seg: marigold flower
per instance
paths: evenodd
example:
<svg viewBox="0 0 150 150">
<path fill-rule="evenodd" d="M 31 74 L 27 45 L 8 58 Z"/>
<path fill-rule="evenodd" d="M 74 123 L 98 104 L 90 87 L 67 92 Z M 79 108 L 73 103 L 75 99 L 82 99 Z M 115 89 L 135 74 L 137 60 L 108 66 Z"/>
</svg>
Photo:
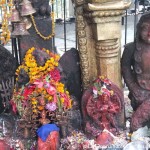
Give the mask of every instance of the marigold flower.
<svg viewBox="0 0 150 150">
<path fill-rule="evenodd" d="M 16 71 L 16 74 L 19 75 L 21 69 L 24 69 L 25 71 L 28 75 L 30 80 L 27 86 L 31 86 L 35 85 L 35 86 L 31 92 L 26 92 L 28 103 L 29 101 L 32 105 L 32 110 L 34 113 L 38 113 L 38 111 L 41 111 L 45 109 L 52 111 L 57 109 L 57 106 L 61 107 L 61 109 L 70 109 L 72 106 L 72 102 L 69 95 L 69 92 L 65 90 L 65 88 L 64 84 L 60 82 L 60 77 L 61 79 L 60 73 L 58 69 L 56 69 L 56 66 L 58 66 L 59 55 L 55 54 L 54 54 L 48 50 L 44 49 L 43 49 L 50 57 L 45 63 L 43 66 L 38 66 L 35 58 L 32 53 L 36 49 L 33 47 L 27 51 L 23 61 L 22 65 L 20 65 Z M 18 107 L 20 107 L 20 103 L 22 104 L 24 101 L 24 95 L 23 97 L 24 89 L 23 92 L 22 92 L 21 88 L 17 93 L 14 89 L 14 93 L 13 100 L 17 102 L 16 105 L 18 102 Z M 43 84 L 42 89 L 39 85 L 33 84 L 36 82 L 42 82 Z M 45 103 L 41 103 L 39 99 L 41 96 Z"/>
<path fill-rule="evenodd" d="M 63 102 L 64 104 L 64 98 L 60 98 L 62 104 Z"/>
<path fill-rule="evenodd" d="M 44 106 L 38 106 L 38 108 L 40 111 L 44 110 Z"/>
<path fill-rule="evenodd" d="M 36 105 L 37 103 L 37 101 L 32 101 L 32 105 Z"/>
<path fill-rule="evenodd" d="M 36 110 L 38 109 L 36 109 L 31 110 L 35 113 L 39 112 Z"/>
</svg>

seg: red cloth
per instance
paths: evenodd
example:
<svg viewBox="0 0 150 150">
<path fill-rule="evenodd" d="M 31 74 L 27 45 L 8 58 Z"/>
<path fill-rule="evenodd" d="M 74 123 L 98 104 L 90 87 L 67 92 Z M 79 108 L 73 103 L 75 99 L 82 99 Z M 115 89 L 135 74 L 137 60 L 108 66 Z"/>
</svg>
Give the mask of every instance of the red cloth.
<svg viewBox="0 0 150 150">
<path fill-rule="evenodd" d="M 55 131 L 54 131 L 52 132 L 51 132 L 45 142 L 42 141 L 41 138 L 38 138 L 38 150 L 57 150 L 59 146 L 59 132 Z"/>
<path fill-rule="evenodd" d="M 4 140 L 0 140 L 0 150 L 10 150 L 10 147 L 6 144 Z"/>
</svg>

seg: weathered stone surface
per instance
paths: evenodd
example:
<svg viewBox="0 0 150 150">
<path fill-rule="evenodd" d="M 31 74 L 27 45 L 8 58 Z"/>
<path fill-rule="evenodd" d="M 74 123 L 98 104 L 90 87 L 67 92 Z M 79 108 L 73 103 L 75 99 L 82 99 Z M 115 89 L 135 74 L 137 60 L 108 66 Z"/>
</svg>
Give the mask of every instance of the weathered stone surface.
<svg viewBox="0 0 150 150">
<path fill-rule="evenodd" d="M 150 72 L 150 65 L 149 61 L 150 57 L 150 42 L 149 34 L 150 32 L 149 27 L 150 23 L 149 18 L 150 20 L 150 14 L 146 14 L 141 17 L 141 18 L 137 26 L 137 31 L 136 38 L 135 42 L 127 44 L 123 53 L 122 60 L 122 72 L 125 82 L 129 89 L 130 93 L 129 92 L 129 97 L 131 100 L 131 104 L 135 112 L 134 113 L 132 117 L 131 123 L 131 127 L 133 131 L 134 131 L 141 127 L 145 125 L 145 124 L 150 118 L 150 114 L 148 110 L 150 104 L 149 100 L 150 92 L 150 84 L 149 80 Z"/>
<path fill-rule="evenodd" d="M 62 76 L 62 79 L 65 84 L 66 87 L 72 96 L 75 96 L 78 102 L 81 100 L 82 93 L 81 86 L 82 82 L 81 84 L 81 74 L 80 65 L 79 54 L 77 50 L 73 48 L 72 49 L 68 51 L 61 57 L 59 62 L 63 70 L 62 70 L 64 74 L 64 76 Z"/>
<path fill-rule="evenodd" d="M 11 98 L 13 90 L 14 82 L 14 78 L 13 78 L 15 74 L 16 67 L 16 63 L 15 59 L 11 53 L 5 48 L 1 45 L 0 46 L 0 65 L 1 63 L 0 68 L 0 114 L 3 111 L 5 106 L 8 107 L 9 105 L 9 101 Z"/>
</svg>

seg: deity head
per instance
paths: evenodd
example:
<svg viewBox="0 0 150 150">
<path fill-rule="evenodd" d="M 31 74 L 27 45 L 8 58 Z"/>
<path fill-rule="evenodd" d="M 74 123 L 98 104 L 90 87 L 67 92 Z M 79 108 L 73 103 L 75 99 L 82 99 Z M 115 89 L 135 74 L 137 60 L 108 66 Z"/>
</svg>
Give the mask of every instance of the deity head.
<svg viewBox="0 0 150 150">
<path fill-rule="evenodd" d="M 140 18 L 138 25 L 137 23 L 137 31 L 136 40 L 139 41 L 146 42 L 144 43 L 150 44 L 150 13 L 148 13 L 144 15 Z"/>
<path fill-rule="evenodd" d="M 104 102 L 108 102 L 110 98 L 108 94 L 104 93 L 102 95 L 102 101 Z"/>
<path fill-rule="evenodd" d="M 149 44 L 150 44 L 150 21 L 145 21 L 147 22 L 143 22 L 141 26 L 141 39 L 145 42 Z"/>
<path fill-rule="evenodd" d="M 50 59 L 50 56 L 44 51 L 35 49 L 37 50 L 33 51 L 33 56 L 34 56 L 36 61 L 39 67 L 40 66 L 44 66 L 45 62 L 49 59 Z"/>
</svg>

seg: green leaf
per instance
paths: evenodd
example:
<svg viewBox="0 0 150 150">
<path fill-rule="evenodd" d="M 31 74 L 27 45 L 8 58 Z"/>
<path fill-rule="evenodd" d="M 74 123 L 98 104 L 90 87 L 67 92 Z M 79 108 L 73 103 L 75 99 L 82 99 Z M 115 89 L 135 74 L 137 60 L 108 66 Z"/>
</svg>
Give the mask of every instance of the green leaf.
<svg viewBox="0 0 150 150">
<path fill-rule="evenodd" d="M 50 76 L 51 75 L 47 75 L 45 79 L 47 83 L 48 81 L 49 83 Z"/>
<path fill-rule="evenodd" d="M 56 98 L 57 96 L 57 101 L 59 112 L 63 111 L 62 110 L 62 106 L 61 101 L 59 96 L 57 94 Z"/>
</svg>

